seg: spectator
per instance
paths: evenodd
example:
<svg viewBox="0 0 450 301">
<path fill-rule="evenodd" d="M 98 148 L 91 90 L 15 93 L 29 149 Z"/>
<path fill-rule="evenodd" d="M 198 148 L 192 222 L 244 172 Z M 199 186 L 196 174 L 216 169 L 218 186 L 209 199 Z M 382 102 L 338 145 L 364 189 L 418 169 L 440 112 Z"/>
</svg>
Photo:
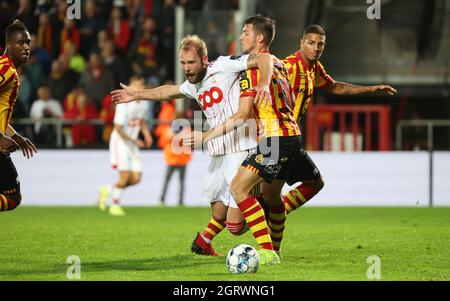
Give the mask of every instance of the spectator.
<svg viewBox="0 0 450 301">
<path fill-rule="evenodd" d="M 141 75 L 148 80 L 149 77 L 156 76 L 158 75 L 158 60 L 159 62 L 158 53 L 159 40 L 156 34 L 156 24 L 153 18 L 146 18 L 141 28 L 138 41 L 136 47 L 133 52 L 133 63 L 132 67 L 134 73 Z"/>
<path fill-rule="evenodd" d="M 87 58 L 96 44 L 97 34 L 102 26 L 101 21 L 97 12 L 95 4 L 93 0 L 86 1 L 84 12 L 85 14 L 81 20 L 80 31 L 80 35 L 82 39 L 82 47 L 80 51 L 83 56 Z"/>
<path fill-rule="evenodd" d="M 15 18 L 20 19 L 30 31 L 30 33 L 35 34 L 36 32 L 37 27 L 38 23 L 37 20 L 34 15 L 34 11 L 33 6 L 30 0 L 20 0 L 19 3 L 19 7 L 16 14 Z"/>
<path fill-rule="evenodd" d="M 80 78 L 79 83 L 84 89 L 88 95 L 92 100 L 97 110 L 101 110 L 102 102 L 103 98 L 113 90 L 114 86 L 114 79 L 112 73 L 107 69 L 103 63 L 99 54 L 97 53 L 91 53 L 89 60 L 89 65 L 87 69 L 83 72 Z"/>
<path fill-rule="evenodd" d="M 103 61 L 104 61 L 106 68 L 110 70 L 113 76 L 114 80 L 114 87 L 120 87 L 120 83 L 127 83 L 130 77 L 130 73 L 129 66 L 125 60 L 117 55 L 115 46 L 111 40 L 105 42 L 104 46 L 101 53 Z"/>
<path fill-rule="evenodd" d="M 110 19 L 108 25 L 108 32 L 112 39 L 114 43 L 121 51 L 126 52 L 128 49 L 131 37 L 131 31 L 129 23 L 127 19 L 123 17 L 123 12 L 121 8 L 117 6 L 113 8 Z"/>
<path fill-rule="evenodd" d="M 27 75 L 23 73 L 23 69 L 19 67 L 18 71 L 19 75 L 20 87 L 17 102 L 14 110 L 14 114 L 16 118 L 24 118 L 28 117 L 31 104 L 32 101 L 33 89 L 32 85 Z"/>
<path fill-rule="evenodd" d="M 80 47 L 80 35 L 79 30 L 76 26 L 75 21 L 67 18 L 64 21 L 64 26 L 61 32 L 60 40 L 60 44 L 61 48 L 60 54 L 65 54 L 65 51 L 67 51 L 66 47 L 66 42 L 69 41 L 72 43 L 73 49 L 74 47 L 73 52 L 76 53 L 79 51 Z"/>
<path fill-rule="evenodd" d="M 163 75 L 164 79 L 174 79 L 174 71 L 175 37 L 175 0 L 164 0 L 162 8 L 159 12 L 157 22 L 159 26 L 161 39 L 161 52 L 162 56 L 161 60 L 164 64 L 163 69 L 164 73 Z"/>
<path fill-rule="evenodd" d="M 54 36 L 58 38 L 59 40 L 61 37 L 61 33 L 64 27 L 65 20 L 67 20 L 67 14 L 68 4 L 64 1 L 60 1 L 57 5 L 57 10 L 55 14 L 51 16 L 51 22 L 54 34 Z M 61 47 L 65 44 L 61 42 L 58 42 L 58 43 L 54 45 L 55 57 L 61 53 L 63 48 Z"/>
<path fill-rule="evenodd" d="M 57 39 L 54 34 L 52 26 L 50 22 L 50 19 L 47 13 L 42 13 L 39 17 L 39 24 L 37 32 L 37 43 L 38 47 L 47 50 L 49 54 L 53 57 L 55 56 L 56 52 L 54 46 L 56 41 L 58 43 L 60 42 L 55 40 L 57 40 Z"/>
<path fill-rule="evenodd" d="M 125 3 L 125 8 L 129 17 L 129 21 L 131 30 L 133 31 L 140 25 L 143 20 L 144 13 L 144 8 L 141 0 L 126 0 Z"/>
<path fill-rule="evenodd" d="M 68 56 L 62 55 L 57 59 L 52 62 L 51 72 L 49 79 L 49 86 L 52 96 L 62 104 L 67 95 L 72 89 L 74 85 L 78 80 L 78 74 L 72 70 L 68 68 L 69 60 Z"/>
<path fill-rule="evenodd" d="M 38 54 L 31 53 L 28 60 L 27 64 L 23 65 L 23 71 L 27 76 L 30 81 L 32 89 L 32 98 L 34 99 L 36 96 L 36 92 L 38 88 L 39 87 L 45 83 L 46 81 L 47 74 L 45 74 L 41 65 L 38 61 L 36 55 Z"/>
<path fill-rule="evenodd" d="M 79 54 L 76 50 L 75 46 L 73 44 L 70 40 L 65 41 L 64 50 L 64 55 L 69 61 L 68 67 L 72 70 L 78 74 L 80 74 L 85 71 L 86 67 L 86 62 L 83 56 Z"/>
<path fill-rule="evenodd" d="M 37 38 L 35 34 L 31 34 L 31 53 L 35 53 L 34 54 L 37 60 L 41 66 L 43 71 L 46 75 L 50 73 L 51 63 L 52 59 L 49 53 L 46 49 L 40 48 L 39 47 L 37 42 Z"/>
<path fill-rule="evenodd" d="M 94 125 L 88 123 L 90 120 L 98 118 L 98 114 L 96 108 L 90 101 L 88 97 L 84 91 L 78 90 L 74 96 L 74 102 L 66 104 L 64 114 L 64 118 L 70 120 L 74 120 L 78 123 L 70 126 L 71 140 L 74 147 L 95 145 L 97 141 L 96 138 L 95 129 Z"/>
<path fill-rule="evenodd" d="M 30 112 L 30 116 L 34 121 L 34 133 L 35 141 L 38 143 L 49 146 L 49 145 L 53 144 L 56 139 L 56 129 L 55 125 L 49 124 L 42 124 L 39 119 L 48 118 L 61 118 L 63 114 L 63 111 L 61 103 L 51 97 L 50 90 L 48 86 L 43 86 L 38 89 L 38 99 L 34 101 L 31 107 Z"/>
<path fill-rule="evenodd" d="M 93 51 L 97 52 L 101 52 L 105 46 L 107 42 L 111 40 L 106 30 L 100 30 L 97 34 L 97 43 L 95 47 L 94 48 L 95 50 Z"/>
</svg>

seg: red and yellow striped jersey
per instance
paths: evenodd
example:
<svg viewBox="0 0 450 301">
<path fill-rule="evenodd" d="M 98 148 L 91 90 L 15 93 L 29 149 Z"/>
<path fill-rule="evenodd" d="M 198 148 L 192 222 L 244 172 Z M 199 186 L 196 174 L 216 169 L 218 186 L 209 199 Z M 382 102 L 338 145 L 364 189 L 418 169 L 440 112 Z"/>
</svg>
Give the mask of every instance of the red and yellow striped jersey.
<svg viewBox="0 0 450 301">
<path fill-rule="evenodd" d="M 297 122 L 305 115 L 310 102 L 313 96 L 314 87 L 322 88 L 334 82 L 333 79 L 327 74 L 322 64 L 318 60 L 313 66 L 309 67 L 300 54 L 300 50 L 290 55 L 283 60 L 286 66 L 289 77 L 289 80 L 295 96 L 295 106 L 293 111 L 294 117 Z"/>
<path fill-rule="evenodd" d="M 294 98 L 285 66 L 280 60 L 276 60 L 274 64 L 272 79 L 270 87 L 271 101 L 267 106 L 254 106 L 254 112 L 258 125 L 258 139 L 276 136 L 295 136 L 300 135 L 300 130 L 294 118 L 292 109 L 294 102 Z M 260 73 L 258 69 L 251 69 L 242 73 L 240 77 L 240 84 L 241 92 L 240 97 L 252 97 L 256 96 L 256 91 L 250 89 L 257 85 L 260 79 Z"/>
<path fill-rule="evenodd" d="M 19 90 L 19 80 L 17 71 L 13 63 L 5 54 L 0 57 L 0 133 L 5 134 L 10 120 L 13 112 L 13 108 L 16 101 Z"/>
</svg>

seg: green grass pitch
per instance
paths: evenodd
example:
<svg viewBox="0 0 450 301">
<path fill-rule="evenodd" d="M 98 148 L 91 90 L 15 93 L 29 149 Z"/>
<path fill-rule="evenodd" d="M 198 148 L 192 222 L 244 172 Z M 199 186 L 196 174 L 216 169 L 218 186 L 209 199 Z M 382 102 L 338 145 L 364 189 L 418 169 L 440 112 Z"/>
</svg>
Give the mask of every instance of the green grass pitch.
<svg viewBox="0 0 450 301">
<path fill-rule="evenodd" d="M 274 280 L 367 280 L 368 257 L 374 255 L 380 258 L 381 280 L 450 280 L 450 208 L 396 208 L 310 207 L 302 208 L 289 215 L 282 248 L 282 264 L 274 266 L 261 266 L 257 274 L 243 275 L 230 275 L 225 268 L 225 256 L 219 257 L 198 256 L 190 252 L 190 245 L 197 231 L 201 231 L 210 218 L 209 208 L 187 207 L 161 208 L 125 207 L 128 215 L 124 217 L 112 217 L 94 207 L 31 207 L 23 206 L 12 212 L 0 213 L 0 280 L 67 280 L 66 273 L 70 265 L 66 262 L 69 255 L 79 256 L 81 263 L 81 280 Z M 236 237 L 224 230 L 212 243 L 222 255 L 239 242 L 256 245 L 249 231 L 241 237 Z"/>
</svg>

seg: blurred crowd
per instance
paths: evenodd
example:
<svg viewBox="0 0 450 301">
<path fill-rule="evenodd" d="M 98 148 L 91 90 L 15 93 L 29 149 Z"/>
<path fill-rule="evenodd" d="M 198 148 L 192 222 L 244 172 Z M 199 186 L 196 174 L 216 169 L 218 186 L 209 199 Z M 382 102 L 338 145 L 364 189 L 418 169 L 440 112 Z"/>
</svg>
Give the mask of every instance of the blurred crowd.
<svg viewBox="0 0 450 301">
<path fill-rule="evenodd" d="M 184 5 L 188 18 L 190 13 L 203 10 L 205 5 L 215 5 L 215 9 L 236 9 L 238 1 L 168 0 L 86 0 L 80 1 L 80 18 L 71 20 L 67 16 L 68 8 L 76 1 L 54 0 L 0 0 L 0 52 L 4 51 L 4 28 L 18 17 L 28 28 L 32 38 L 32 50 L 28 63 L 20 69 L 20 92 L 15 108 L 14 119 L 23 118 L 33 118 L 37 122 L 31 127 L 24 127 L 23 130 L 33 131 L 32 135 L 40 146 L 54 146 L 56 133 L 54 125 L 37 121 L 42 118 L 60 118 L 73 121 L 73 125 L 64 127 L 64 142 L 67 147 L 77 147 L 106 145 L 111 131 L 114 114 L 114 106 L 109 95 L 110 91 L 119 87 L 119 83 L 127 83 L 130 77 L 135 74 L 144 77 L 147 87 L 151 88 L 174 80 L 174 64 L 176 43 L 175 38 L 175 5 Z M 85 124 L 88 119 L 102 119 L 102 127 Z M 152 118 L 156 118 L 161 105 L 157 104 L 151 109 Z M 206 26 L 211 33 L 216 32 L 216 24 L 211 20 Z M 229 42 L 226 51 L 234 51 Z M 190 117 L 192 113 L 187 111 L 183 117 Z"/>
</svg>

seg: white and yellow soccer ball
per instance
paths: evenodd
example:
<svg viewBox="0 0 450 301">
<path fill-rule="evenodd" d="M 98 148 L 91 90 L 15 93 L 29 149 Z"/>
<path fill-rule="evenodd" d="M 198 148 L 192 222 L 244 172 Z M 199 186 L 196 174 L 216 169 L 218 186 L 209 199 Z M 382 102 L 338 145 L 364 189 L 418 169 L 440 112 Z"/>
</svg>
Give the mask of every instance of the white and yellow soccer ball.
<svg viewBox="0 0 450 301">
<path fill-rule="evenodd" d="M 247 244 L 239 244 L 231 249 L 228 253 L 226 259 L 226 265 L 228 270 L 233 274 L 255 273 L 258 270 L 260 261 L 259 254 L 256 249 L 251 246 Z"/>
</svg>

